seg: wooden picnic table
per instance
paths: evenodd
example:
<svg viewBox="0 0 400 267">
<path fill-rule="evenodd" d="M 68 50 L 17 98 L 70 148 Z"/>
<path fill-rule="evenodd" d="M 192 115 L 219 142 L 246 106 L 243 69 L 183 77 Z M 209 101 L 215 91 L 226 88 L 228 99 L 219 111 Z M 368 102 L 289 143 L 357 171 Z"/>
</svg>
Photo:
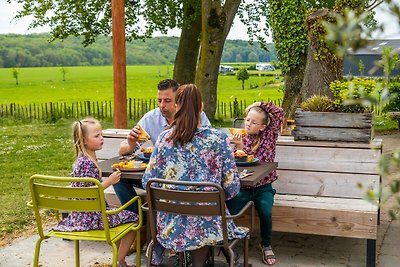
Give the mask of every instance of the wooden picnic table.
<svg viewBox="0 0 400 267">
<path fill-rule="evenodd" d="M 241 186 L 253 186 L 259 181 L 270 173 L 277 168 L 278 164 L 277 162 L 257 162 L 255 165 L 238 167 L 238 171 L 241 172 L 245 169 L 247 169 L 247 173 L 253 172 L 252 174 L 241 179 L 240 178 Z M 99 167 L 101 168 L 103 177 L 107 177 L 114 171 L 111 166 L 112 164 L 120 162 L 121 160 L 119 156 L 99 162 Z M 122 171 L 121 178 L 141 180 L 144 173 L 144 171 Z"/>
</svg>

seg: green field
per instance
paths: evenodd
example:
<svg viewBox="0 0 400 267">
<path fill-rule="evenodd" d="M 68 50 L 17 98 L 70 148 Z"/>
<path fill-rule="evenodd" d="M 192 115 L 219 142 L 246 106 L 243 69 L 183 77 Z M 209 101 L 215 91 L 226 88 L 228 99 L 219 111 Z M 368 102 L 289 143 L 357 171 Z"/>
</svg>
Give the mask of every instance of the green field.
<svg viewBox="0 0 400 267">
<path fill-rule="evenodd" d="M 4 68 L 0 68 L 0 104 L 5 104 L 14 103 L 23 105 L 27 104 L 51 102 L 72 102 L 84 100 L 101 101 L 112 100 L 113 94 L 113 71 L 112 66 L 101 66 L 97 67 L 90 66 L 86 67 L 65 67 L 66 71 L 66 81 L 63 81 L 63 76 L 60 67 L 36 68 L 19 68 L 19 84 L 17 85 L 12 73 L 12 69 Z M 241 90 L 241 81 L 237 80 L 235 75 L 229 76 L 220 75 L 218 83 L 218 99 L 222 101 L 229 101 L 235 98 L 248 101 L 281 99 L 283 95 L 282 90 L 283 84 L 275 81 L 273 76 L 251 76 L 249 80 L 245 81 L 245 91 Z M 173 65 L 147 66 L 137 66 L 127 66 L 127 97 L 131 98 L 144 99 L 155 98 L 157 90 L 156 88 L 157 84 L 160 80 L 172 77 L 173 69 Z"/>
</svg>

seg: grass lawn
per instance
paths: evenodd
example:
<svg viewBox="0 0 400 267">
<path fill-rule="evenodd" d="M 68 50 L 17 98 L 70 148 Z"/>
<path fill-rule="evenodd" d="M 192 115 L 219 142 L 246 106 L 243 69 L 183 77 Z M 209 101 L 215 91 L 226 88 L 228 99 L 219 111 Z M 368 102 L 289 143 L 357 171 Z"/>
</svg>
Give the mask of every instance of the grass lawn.
<svg viewBox="0 0 400 267">
<path fill-rule="evenodd" d="M 66 71 L 66 81 L 63 81 L 63 76 L 60 68 L 56 67 L 42 68 L 19 68 L 19 83 L 17 86 L 12 74 L 12 69 L 4 68 L 0 68 L 0 104 L 7 104 L 11 103 L 22 104 L 44 103 L 51 102 L 72 102 L 84 100 L 100 101 L 113 100 L 113 95 L 112 66 L 90 66 L 86 67 L 65 67 Z M 231 101 L 235 98 L 252 102 L 256 100 L 279 99 L 283 98 L 282 86 L 279 82 L 275 83 L 274 77 L 260 76 L 251 76 L 249 80 L 245 81 L 245 91 L 241 90 L 241 81 L 237 80 L 235 76 L 223 76 L 221 75 L 218 82 L 218 99 L 221 101 Z M 127 66 L 127 98 L 147 99 L 156 97 L 157 85 L 160 80 L 172 77 L 173 66 L 159 65 L 161 66 Z M 253 89 L 249 88 L 251 84 Z"/>
</svg>

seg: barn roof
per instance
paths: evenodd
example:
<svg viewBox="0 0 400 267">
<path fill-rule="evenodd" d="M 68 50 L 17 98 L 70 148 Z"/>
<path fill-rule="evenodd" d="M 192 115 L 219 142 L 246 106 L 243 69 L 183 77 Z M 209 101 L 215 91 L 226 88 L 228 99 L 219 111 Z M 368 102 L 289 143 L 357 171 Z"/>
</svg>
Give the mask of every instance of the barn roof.
<svg viewBox="0 0 400 267">
<path fill-rule="evenodd" d="M 400 39 L 387 39 L 385 40 L 371 40 L 370 44 L 361 48 L 354 52 L 352 51 L 349 52 L 349 55 L 381 55 L 382 53 L 382 49 L 385 47 L 390 47 L 394 49 L 395 50 L 396 48 L 399 54 L 400 52 Z"/>
</svg>

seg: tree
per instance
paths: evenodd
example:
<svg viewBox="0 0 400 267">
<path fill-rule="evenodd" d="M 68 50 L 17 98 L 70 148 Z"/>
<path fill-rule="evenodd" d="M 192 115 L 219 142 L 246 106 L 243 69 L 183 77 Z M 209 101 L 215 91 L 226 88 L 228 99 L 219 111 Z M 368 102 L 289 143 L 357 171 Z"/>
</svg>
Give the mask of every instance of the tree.
<svg viewBox="0 0 400 267">
<path fill-rule="evenodd" d="M 304 75 L 307 53 L 308 41 L 304 22 L 306 11 L 306 7 L 303 1 L 299 0 L 284 1 L 276 0 L 270 0 L 268 9 L 269 11 L 269 20 L 272 30 L 272 35 L 280 62 L 280 64 L 285 81 L 284 95 L 282 107 L 285 111 L 287 117 L 291 117 L 301 100 L 299 96 Z"/>
<path fill-rule="evenodd" d="M 246 68 L 241 68 L 237 73 L 236 77 L 237 77 L 238 80 L 242 81 L 242 90 L 244 90 L 244 84 L 245 80 L 248 80 L 250 76 Z"/>
<path fill-rule="evenodd" d="M 210 119 L 214 118 L 216 107 L 216 94 L 218 69 L 225 40 L 241 1 L 233 0 L 218 1 L 214 0 L 172 0 L 168 1 L 156 0 L 132 1 L 125 0 L 125 10 L 126 40 L 129 41 L 133 39 L 150 37 L 155 30 L 165 33 L 170 28 L 178 27 L 182 29 L 179 47 L 176 57 L 173 77 L 180 83 L 186 83 L 195 81 L 203 95 L 205 106 L 205 112 Z M 44 25 L 51 25 L 51 40 L 59 39 L 63 40 L 69 36 L 84 36 L 83 45 L 88 45 L 95 42 L 98 35 L 110 35 L 111 11 L 111 0 L 79 0 L 75 1 L 67 0 L 43 1 L 15 0 L 23 5 L 23 9 L 17 13 L 16 19 L 33 15 L 33 20 L 29 27 L 33 28 Z M 144 29 L 139 26 L 144 20 L 145 24 Z"/>
<path fill-rule="evenodd" d="M 203 0 L 201 5 L 202 23 L 201 45 L 198 63 L 197 65 L 196 84 L 201 92 L 204 102 L 204 111 L 210 119 L 213 119 L 215 114 L 217 101 L 217 84 L 220 64 L 224 43 L 231 27 L 232 23 L 241 1 L 239 0 L 227 0 L 223 1 L 207 0 Z"/>
<path fill-rule="evenodd" d="M 14 78 L 16 82 L 16 85 L 20 84 L 19 83 L 19 73 L 18 69 L 14 68 L 12 70 L 13 79 Z"/>
<path fill-rule="evenodd" d="M 61 66 L 60 71 L 62 75 L 62 80 L 65 81 L 66 81 L 66 74 L 68 71 L 66 68 L 62 67 Z"/>
<path fill-rule="evenodd" d="M 254 52 L 250 52 L 247 59 L 248 62 L 258 62 L 259 60 L 259 59 L 258 55 Z"/>
</svg>

